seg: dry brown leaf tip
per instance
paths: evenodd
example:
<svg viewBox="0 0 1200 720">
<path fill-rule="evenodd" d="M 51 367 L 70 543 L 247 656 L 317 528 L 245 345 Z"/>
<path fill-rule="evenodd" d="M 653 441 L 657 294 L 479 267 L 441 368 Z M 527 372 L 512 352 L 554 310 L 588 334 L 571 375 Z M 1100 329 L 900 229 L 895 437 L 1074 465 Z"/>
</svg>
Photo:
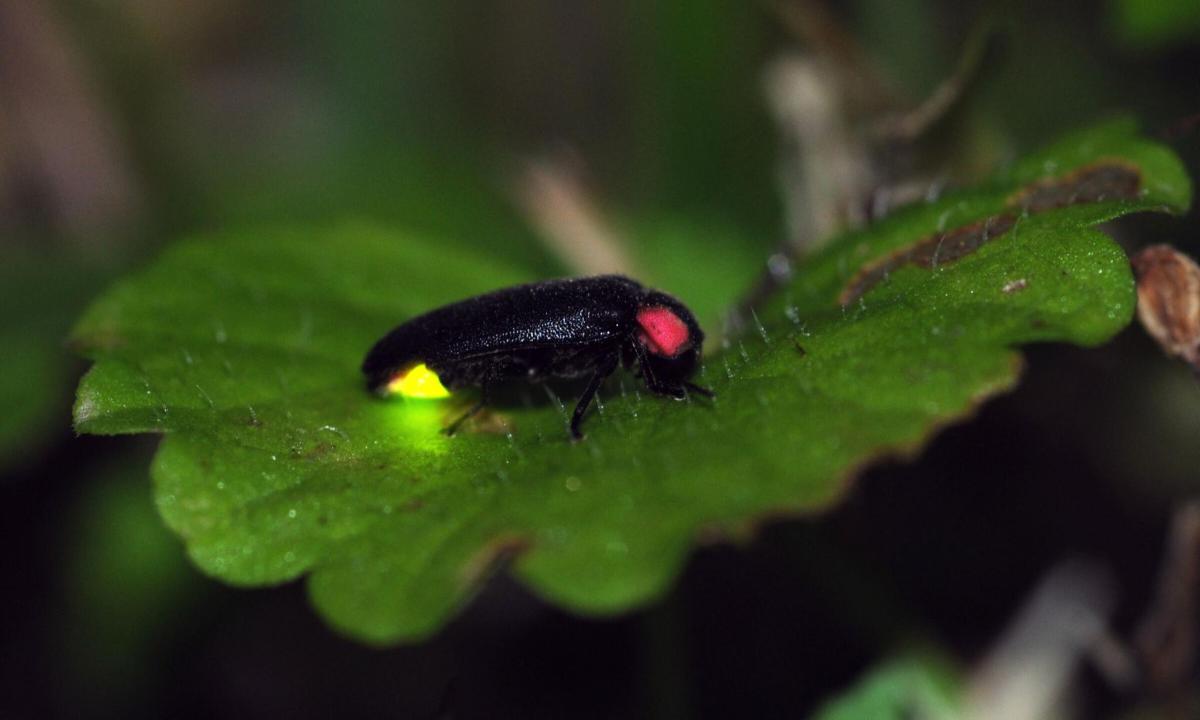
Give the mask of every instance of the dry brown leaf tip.
<svg viewBox="0 0 1200 720">
<path fill-rule="evenodd" d="M 1132 265 L 1137 278 L 1138 316 L 1144 328 L 1168 354 L 1183 358 L 1200 374 L 1200 266 L 1186 255 L 1167 245 L 1155 245 L 1145 249 L 1132 258 Z"/>
</svg>

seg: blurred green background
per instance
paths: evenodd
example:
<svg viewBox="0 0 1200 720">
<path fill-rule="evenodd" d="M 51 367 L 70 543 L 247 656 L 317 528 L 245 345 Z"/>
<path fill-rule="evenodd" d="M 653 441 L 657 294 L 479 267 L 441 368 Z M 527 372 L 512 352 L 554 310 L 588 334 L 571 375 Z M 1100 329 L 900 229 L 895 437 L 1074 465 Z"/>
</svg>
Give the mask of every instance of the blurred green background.
<svg viewBox="0 0 1200 720">
<path fill-rule="evenodd" d="M 200 578 L 154 514 L 147 475 L 152 441 L 73 437 L 69 425 L 73 388 L 84 367 L 63 345 L 67 330 L 95 291 L 181 236 L 212 230 L 366 219 L 532 264 L 549 276 L 572 271 L 533 230 L 514 196 L 525 161 L 564 153 L 576 159 L 603 214 L 630 239 L 634 261 L 685 297 L 710 281 L 747 286 L 785 233 L 778 174 L 781 143 L 764 98 L 763 67 L 782 54 L 806 49 L 765 2 L 544 0 L 339 3 L 273 0 L 14 0 L 0 5 L 0 532 L 12 554 L 2 616 L 0 714 L 18 716 L 327 714 L 469 717 L 802 715 L 881 657 L 892 635 L 926 632 L 959 657 L 971 657 L 996 633 L 1044 567 L 1069 550 L 1098 554 L 1113 566 L 1123 589 L 1121 611 L 1132 618 L 1146 602 L 1170 506 L 1198 487 L 1200 396 L 1184 369 L 1168 362 L 1134 329 L 1100 352 L 1036 348 L 1024 388 L 987 408 L 975 424 L 946 433 L 917 464 L 870 473 L 849 505 L 830 519 L 777 526 L 747 549 L 704 549 L 666 606 L 607 623 L 571 619 L 498 580 L 451 629 L 427 645 L 376 653 L 337 639 L 307 609 L 299 587 L 241 593 Z M 1200 11 L 1194 2 L 1009 2 L 998 16 L 999 46 L 969 97 L 953 166 L 988 168 L 1082 123 L 1127 111 L 1198 167 Z M 897 97 L 920 100 L 950 74 L 974 24 L 994 8 L 983 2 L 856 0 L 829 6 Z M 1115 230 L 1126 248 L 1164 240 L 1196 252 L 1195 219 L 1140 218 Z M 879 608 L 837 612 L 843 572 L 880 589 Z M 1099 689 L 1088 700 L 1106 716 L 1129 702 Z M 903 617 L 874 628 L 863 617 Z"/>
</svg>

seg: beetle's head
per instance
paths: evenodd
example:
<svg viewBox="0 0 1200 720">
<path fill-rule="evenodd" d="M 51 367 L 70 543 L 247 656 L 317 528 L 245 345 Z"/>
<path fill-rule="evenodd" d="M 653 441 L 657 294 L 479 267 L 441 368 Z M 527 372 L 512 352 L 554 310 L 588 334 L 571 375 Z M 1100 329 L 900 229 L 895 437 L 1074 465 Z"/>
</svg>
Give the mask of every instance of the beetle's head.
<svg viewBox="0 0 1200 720">
<path fill-rule="evenodd" d="M 634 340 L 640 347 L 638 355 L 642 360 L 641 370 L 648 387 L 653 391 L 683 398 L 685 383 L 696 370 L 703 342 L 703 334 L 690 310 L 676 299 L 664 293 L 650 290 L 639 305 L 636 317 L 638 327 Z"/>
</svg>

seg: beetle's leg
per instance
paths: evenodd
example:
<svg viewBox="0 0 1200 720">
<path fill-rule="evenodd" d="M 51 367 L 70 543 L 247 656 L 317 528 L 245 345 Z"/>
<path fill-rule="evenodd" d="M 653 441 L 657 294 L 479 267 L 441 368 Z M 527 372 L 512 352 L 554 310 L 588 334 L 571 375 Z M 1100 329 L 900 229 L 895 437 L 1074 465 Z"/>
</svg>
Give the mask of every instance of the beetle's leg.
<svg viewBox="0 0 1200 720">
<path fill-rule="evenodd" d="M 586 411 L 600 386 L 607 377 L 612 374 L 617 367 L 619 356 L 615 353 L 601 362 L 578 401 L 572 415 L 570 426 L 571 435 L 574 440 L 580 440 L 583 436 L 579 428 Z"/>
<path fill-rule="evenodd" d="M 446 435 L 453 436 L 464 422 L 478 414 L 488 404 L 491 379 L 489 376 L 482 382 L 480 399 L 465 413 L 459 417 L 443 430 Z"/>
<path fill-rule="evenodd" d="M 638 359 L 639 369 L 637 376 L 643 379 L 648 390 L 655 394 L 671 396 L 680 400 L 684 397 L 683 390 L 670 387 L 659 382 L 652 372 L 645 349 L 634 340 L 633 347 Z"/>
<path fill-rule="evenodd" d="M 637 376 L 643 378 L 649 390 L 654 393 L 673 397 L 682 400 L 685 396 L 683 388 L 690 390 L 708 398 L 712 398 L 716 395 L 712 390 L 684 381 L 680 387 L 672 387 L 659 382 L 654 376 L 650 369 L 645 349 L 635 341 L 632 346 L 639 362 L 639 369 Z"/>
<path fill-rule="evenodd" d="M 638 369 L 636 376 L 643 379 L 647 385 L 653 392 L 657 386 L 657 382 L 654 377 L 650 369 L 645 348 L 635 340 L 631 343 L 638 362 Z"/>
<path fill-rule="evenodd" d="M 479 413 L 486 405 L 486 400 L 481 398 L 478 402 L 462 415 L 457 418 L 449 425 L 442 430 L 447 436 L 453 436 L 464 422 Z"/>
</svg>

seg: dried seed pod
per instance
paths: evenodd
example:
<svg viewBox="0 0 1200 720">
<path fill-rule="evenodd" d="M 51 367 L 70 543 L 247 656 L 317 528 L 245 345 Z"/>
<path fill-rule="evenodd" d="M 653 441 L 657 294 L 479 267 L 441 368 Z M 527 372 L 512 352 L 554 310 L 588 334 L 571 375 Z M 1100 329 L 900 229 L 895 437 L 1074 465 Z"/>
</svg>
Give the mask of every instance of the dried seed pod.
<svg viewBox="0 0 1200 720">
<path fill-rule="evenodd" d="M 1167 245 L 1156 245 L 1144 249 L 1131 260 L 1137 278 L 1138 316 L 1144 328 L 1168 354 L 1183 358 L 1200 374 L 1200 267 L 1190 258 Z"/>
</svg>

